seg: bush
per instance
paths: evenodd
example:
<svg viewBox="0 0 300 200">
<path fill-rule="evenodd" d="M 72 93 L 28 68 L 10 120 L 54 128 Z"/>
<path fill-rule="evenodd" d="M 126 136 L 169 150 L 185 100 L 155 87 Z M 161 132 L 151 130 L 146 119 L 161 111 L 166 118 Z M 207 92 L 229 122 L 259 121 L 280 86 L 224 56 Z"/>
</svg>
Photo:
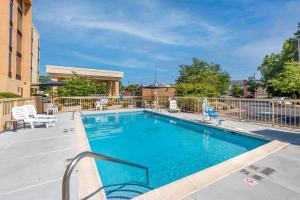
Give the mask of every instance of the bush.
<svg viewBox="0 0 300 200">
<path fill-rule="evenodd" d="M 19 98 L 20 96 L 13 93 L 7 92 L 0 92 L 0 98 Z"/>
<path fill-rule="evenodd" d="M 125 107 L 129 107 L 127 106 L 129 105 L 128 102 L 124 102 L 123 105 L 124 109 Z"/>
</svg>

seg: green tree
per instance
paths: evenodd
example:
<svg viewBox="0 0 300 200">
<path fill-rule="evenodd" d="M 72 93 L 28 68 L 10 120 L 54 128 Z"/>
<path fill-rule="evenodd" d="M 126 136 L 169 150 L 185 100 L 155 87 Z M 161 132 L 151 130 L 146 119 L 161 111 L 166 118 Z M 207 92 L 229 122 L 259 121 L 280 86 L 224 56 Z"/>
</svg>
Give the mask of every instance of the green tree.
<svg viewBox="0 0 300 200">
<path fill-rule="evenodd" d="M 279 92 L 286 95 L 291 95 L 295 98 L 299 95 L 300 89 L 300 64 L 294 61 L 290 61 L 292 62 L 287 62 L 285 63 L 283 71 L 278 74 L 272 79 L 268 81 L 269 84 Z"/>
<path fill-rule="evenodd" d="M 264 58 L 262 63 L 258 68 L 262 75 L 262 80 L 268 92 L 274 95 L 281 91 L 279 91 L 271 85 L 268 81 L 272 79 L 280 73 L 283 69 L 285 63 L 291 61 L 296 61 L 299 59 L 298 56 L 298 47 L 297 40 L 294 38 L 288 38 L 284 43 L 281 51 L 278 55 L 273 53 L 270 55 L 266 55 Z"/>
<path fill-rule="evenodd" d="M 196 58 L 193 58 L 193 63 L 190 65 L 180 65 L 180 74 L 176 81 L 176 94 L 179 96 L 205 96 L 212 97 L 217 96 L 223 94 L 228 90 L 230 83 L 230 77 L 228 73 L 222 70 L 221 66 L 218 64 L 208 64 L 207 62 L 200 60 Z"/>
<path fill-rule="evenodd" d="M 46 82 L 51 80 L 52 79 L 48 76 L 44 76 L 42 75 L 40 76 L 39 77 L 39 82 L 42 83 Z"/>
<path fill-rule="evenodd" d="M 41 75 L 40 77 L 39 75 L 39 82 L 42 83 L 49 81 L 51 81 L 51 80 L 50 76 L 45 76 Z M 43 91 L 43 94 L 50 94 L 51 92 L 51 87 L 41 87 L 40 90 Z"/>
<path fill-rule="evenodd" d="M 126 90 L 131 92 L 132 93 L 138 92 L 139 90 L 139 85 L 135 84 L 130 84 L 130 85 L 126 87 Z"/>
<path fill-rule="evenodd" d="M 247 89 L 251 94 L 251 96 L 255 97 L 255 94 L 257 90 L 260 86 L 260 83 L 253 77 L 249 77 L 247 83 L 247 87 L 248 85 Z"/>
<path fill-rule="evenodd" d="M 124 92 L 126 88 L 122 83 L 123 82 L 119 82 L 120 85 L 119 90 L 120 92 Z"/>
<path fill-rule="evenodd" d="M 65 84 L 65 86 L 58 87 L 58 96 L 88 96 L 94 94 L 105 94 L 105 86 L 102 84 L 96 84 L 94 81 L 88 80 L 83 76 L 75 74 L 71 77 L 63 80 L 63 81 Z"/>
<path fill-rule="evenodd" d="M 232 90 L 232 94 L 234 97 L 238 97 L 242 96 L 243 91 L 240 85 L 236 84 L 234 84 L 233 86 L 232 84 L 231 92 Z"/>
</svg>

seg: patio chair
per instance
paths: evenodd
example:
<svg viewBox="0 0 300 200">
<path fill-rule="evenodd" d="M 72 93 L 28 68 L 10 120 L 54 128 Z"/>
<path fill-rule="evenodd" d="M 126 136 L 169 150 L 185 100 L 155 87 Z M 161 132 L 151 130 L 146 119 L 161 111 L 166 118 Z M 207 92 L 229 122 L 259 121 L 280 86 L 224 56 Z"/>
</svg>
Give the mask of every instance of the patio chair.
<svg viewBox="0 0 300 200">
<path fill-rule="evenodd" d="M 144 100 L 144 104 L 145 108 L 151 108 L 151 107 L 150 103 L 146 100 Z"/>
<path fill-rule="evenodd" d="M 29 104 L 27 105 L 23 105 L 24 108 L 27 113 L 27 116 L 28 114 L 30 118 L 31 117 L 39 119 L 51 119 L 55 122 L 57 121 L 57 117 L 53 115 L 37 114 L 37 112 L 34 106 L 35 105 Z"/>
<path fill-rule="evenodd" d="M 108 100 L 109 99 L 105 98 L 100 100 L 101 106 L 101 110 L 106 109 L 108 104 Z"/>
<path fill-rule="evenodd" d="M 169 108 L 169 112 L 180 112 L 180 109 L 177 105 L 177 101 L 175 100 L 170 100 Z"/>
<path fill-rule="evenodd" d="M 207 111 L 207 115 L 209 116 L 210 120 L 211 122 L 213 117 L 214 118 L 217 119 L 219 116 L 214 109 L 209 108 Z"/>
<path fill-rule="evenodd" d="M 28 114 L 23 106 L 19 106 L 17 107 L 13 107 L 12 110 L 12 117 L 16 120 L 22 120 L 26 123 L 24 124 L 28 124 L 33 128 L 38 125 L 44 124 L 46 127 L 47 128 L 55 125 L 55 121 L 52 119 L 48 119 L 42 118 L 44 119 L 38 118 L 36 118 L 32 117 Z"/>
<path fill-rule="evenodd" d="M 96 101 L 95 104 L 95 108 L 96 112 L 98 109 L 101 110 L 102 110 L 101 101 Z"/>
<path fill-rule="evenodd" d="M 45 104 L 46 108 L 47 115 L 49 115 L 51 112 L 54 116 L 54 114 L 58 113 L 58 106 L 55 104 L 51 103 L 47 103 Z"/>
</svg>

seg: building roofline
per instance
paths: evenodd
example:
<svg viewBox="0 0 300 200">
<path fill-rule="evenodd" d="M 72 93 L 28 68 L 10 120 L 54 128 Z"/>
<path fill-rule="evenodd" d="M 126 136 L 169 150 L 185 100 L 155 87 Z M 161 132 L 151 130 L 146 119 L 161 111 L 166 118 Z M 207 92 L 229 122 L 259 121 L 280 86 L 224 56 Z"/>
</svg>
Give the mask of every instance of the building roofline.
<svg viewBox="0 0 300 200">
<path fill-rule="evenodd" d="M 124 73 L 120 71 L 101 70 L 92 68 L 73 67 L 65 66 L 60 66 L 46 65 L 46 71 L 50 77 L 57 77 L 59 78 L 69 76 L 75 74 L 73 73 L 96 79 L 103 80 L 106 78 L 111 79 L 115 79 L 119 80 L 123 78 L 124 77 Z"/>
</svg>

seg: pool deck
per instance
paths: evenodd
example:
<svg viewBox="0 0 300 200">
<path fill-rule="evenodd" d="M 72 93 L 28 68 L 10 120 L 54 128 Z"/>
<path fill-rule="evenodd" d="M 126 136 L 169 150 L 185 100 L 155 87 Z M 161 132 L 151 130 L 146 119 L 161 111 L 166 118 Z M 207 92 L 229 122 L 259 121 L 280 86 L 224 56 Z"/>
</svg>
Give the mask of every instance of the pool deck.
<svg viewBox="0 0 300 200">
<path fill-rule="evenodd" d="M 76 148 L 75 125 L 73 121 L 71 121 L 71 113 L 60 113 L 58 116 L 58 121 L 55 127 L 47 128 L 37 128 L 33 129 L 27 128 L 25 130 L 21 129 L 16 132 L 5 132 L 0 134 L 0 200 L 36 200 L 40 199 L 47 200 L 61 199 L 61 183 L 64 172 L 68 163 L 68 159 L 74 157 L 77 151 Z M 76 174 L 75 172 L 73 177 L 71 179 L 71 199 L 78 199 L 78 184 Z"/>
<path fill-rule="evenodd" d="M 81 151 L 78 147 L 78 138 L 76 131 L 80 127 L 72 119 L 72 113 L 60 113 L 58 116 L 58 122 L 56 126 L 51 128 L 21 129 L 16 132 L 6 132 L 0 134 L 0 200 L 61 199 L 61 182 L 68 160 Z M 272 152 L 263 158 L 253 163 L 231 173 L 206 185 L 199 187 L 192 182 L 193 188 L 193 192 L 186 193 L 179 198 L 173 198 L 169 196 L 155 192 L 155 198 L 147 198 L 147 193 L 138 199 L 161 200 L 176 199 L 193 200 L 200 199 L 211 200 L 254 199 L 258 200 L 271 199 L 300 199 L 300 132 L 292 129 L 281 129 L 263 125 L 237 121 L 225 120 L 221 127 L 271 138 L 281 141 L 291 143 L 278 151 Z M 196 114 L 184 113 L 170 113 L 162 110 L 162 114 L 172 115 L 173 116 L 198 122 L 202 122 L 202 117 Z M 71 182 L 71 199 L 79 199 L 78 182 L 78 174 L 74 173 Z M 185 190 L 184 186 L 177 188 L 181 191 Z M 104 112 L 117 112 L 115 110 Z M 214 120 L 212 124 L 217 124 Z"/>
</svg>

